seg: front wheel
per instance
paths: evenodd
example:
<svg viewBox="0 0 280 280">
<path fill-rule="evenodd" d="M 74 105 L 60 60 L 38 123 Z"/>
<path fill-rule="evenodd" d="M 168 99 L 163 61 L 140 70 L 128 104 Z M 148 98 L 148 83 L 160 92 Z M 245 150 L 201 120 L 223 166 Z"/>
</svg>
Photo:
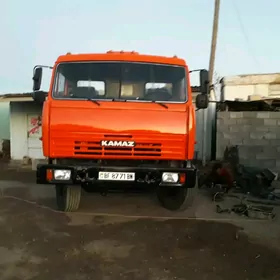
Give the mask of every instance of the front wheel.
<svg viewBox="0 0 280 280">
<path fill-rule="evenodd" d="M 189 209 L 193 204 L 196 193 L 196 187 L 192 188 L 174 187 L 159 187 L 157 191 L 157 196 L 159 201 L 163 207 L 169 210 L 174 211 L 183 211 Z"/>
<path fill-rule="evenodd" d="M 73 212 L 77 210 L 78 210 L 80 204 L 81 196 L 81 188 L 82 187 L 78 186 L 77 186 L 55 185 L 56 191 L 56 196 L 57 206 L 60 211 L 69 212 Z"/>
</svg>

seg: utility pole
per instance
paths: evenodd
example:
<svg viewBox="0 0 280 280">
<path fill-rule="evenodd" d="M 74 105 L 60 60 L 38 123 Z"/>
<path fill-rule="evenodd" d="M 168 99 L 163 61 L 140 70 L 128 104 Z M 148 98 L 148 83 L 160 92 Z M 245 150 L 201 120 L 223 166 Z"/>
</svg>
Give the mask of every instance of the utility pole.
<svg viewBox="0 0 280 280">
<path fill-rule="evenodd" d="M 211 49 L 209 65 L 209 76 L 210 86 L 212 86 L 213 82 L 214 69 L 215 61 L 216 50 L 217 40 L 218 29 L 219 19 L 220 1 L 221 0 L 215 0 L 214 16 L 213 21 L 212 38 L 211 45 Z"/>
<path fill-rule="evenodd" d="M 214 15 L 213 20 L 212 37 L 211 44 L 211 48 L 209 64 L 209 85 L 210 90 L 209 94 L 210 100 L 215 100 L 215 95 L 213 89 L 213 82 L 214 70 L 215 60 L 216 50 L 217 40 L 218 28 L 219 18 L 220 4 L 220 0 L 215 0 Z M 204 109 L 206 110 L 203 110 L 203 132 L 202 155 L 202 159 L 203 167 L 206 163 L 207 142 L 211 140 L 212 139 L 207 139 L 207 118 L 208 110 Z M 212 107 L 208 109 L 212 110 Z"/>
</svg>

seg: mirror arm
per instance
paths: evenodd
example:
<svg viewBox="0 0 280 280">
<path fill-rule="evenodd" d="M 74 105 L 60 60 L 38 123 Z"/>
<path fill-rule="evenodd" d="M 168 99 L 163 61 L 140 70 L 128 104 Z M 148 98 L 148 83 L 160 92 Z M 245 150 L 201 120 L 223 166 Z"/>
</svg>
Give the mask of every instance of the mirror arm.
<svg viewBox="0 0 280 280">
<path fill-rule="evenodd" d="M 33 73 L 35 73 L 36 68 L 42 68 L 53 69 L 53 67 L 52 66 L 42 65 L 35 65 L 33 69 Z"/>
<path fill-rule="evenodd" d="M 189 73 L 198 72 L 202 71 L 200 70 L 206 70 L 204 69 L 193 69 L 195 70 L 190 70 Z"/>
</svg>

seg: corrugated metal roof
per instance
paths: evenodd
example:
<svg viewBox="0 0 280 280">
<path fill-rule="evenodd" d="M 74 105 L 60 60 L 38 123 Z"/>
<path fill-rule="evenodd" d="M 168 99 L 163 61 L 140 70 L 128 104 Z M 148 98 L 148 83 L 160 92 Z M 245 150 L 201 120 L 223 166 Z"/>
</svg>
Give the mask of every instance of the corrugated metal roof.
<svg viewBox="0 0 280 280">
<path fill-rule="evenodd" d="M 1 95 L 0 96 L 0 102 L 10 102 L 15 101 L 19 102 L 28 101 L 33 101 L 33 100 L 32 96 L 33 92 L 28 92 L 26 93 L 9 93 Z M 43 91 L 41 92 L 44 92 L 47 96 L 47 92 Z"/>
<path fill-rule="evenodd" d="M 280 73 L 266 73 L 264 74 L 252 74 L 242 75 L 228 76 L 224 77 L 220 80 L 224 87 L 225 86 L 234 85 L 249 85 L 268 84 L 280 84 Z"/>
<path fill-rule="evenodd" d="M 227 100 L 223 102 L 228 103 L 237 103 L 235 104 L 240 103 L 255 103 L 268 102 L 266 103 L 274 102 L 278 102 L 276 103 L 280 102 L 280 98 L 274 98 L 269 97 L 265 98 L 262 98 L 258 100 Z"/>
<path fill-rule="evenodd" d="M 254 100 L 226 101 L 225 101 L 219 105 L 221 105 L 221 109 L 222 111 L 226 109 L 230 111 L 280 111 L 280 98 L 266 98 L 268 99 Z M 227 106 L 225 108 L 223 104 Z"/>
<path fill-rule="evenodd" d="M 1 100 L 2 98 L 6 98 L 15 97 L 13 98 L 20 97 L 28 97 L 32 96 L 32 93 L 10 93 L 6 94 L 1 94 L 0 96 Z"/>
</svg>

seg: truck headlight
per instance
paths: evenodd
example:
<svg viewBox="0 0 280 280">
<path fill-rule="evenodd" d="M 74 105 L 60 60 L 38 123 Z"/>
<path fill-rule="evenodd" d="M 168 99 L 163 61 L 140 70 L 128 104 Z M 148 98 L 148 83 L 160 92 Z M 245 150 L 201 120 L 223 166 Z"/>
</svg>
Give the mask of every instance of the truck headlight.
<svg viewBox="0 0 280 280">
<path fill-rule="evenodd" d="M 162 176 L 162 182 L 169 183 L 177 183 L 179 180 L 179 174 L 177 173 L 163 173 Z"/>
<path fill-rule="evenodd" d="M 54 179 L 57 180 L 70 180 L 71 176 L 71 170 L 54 170 Z"/>
</svg>

